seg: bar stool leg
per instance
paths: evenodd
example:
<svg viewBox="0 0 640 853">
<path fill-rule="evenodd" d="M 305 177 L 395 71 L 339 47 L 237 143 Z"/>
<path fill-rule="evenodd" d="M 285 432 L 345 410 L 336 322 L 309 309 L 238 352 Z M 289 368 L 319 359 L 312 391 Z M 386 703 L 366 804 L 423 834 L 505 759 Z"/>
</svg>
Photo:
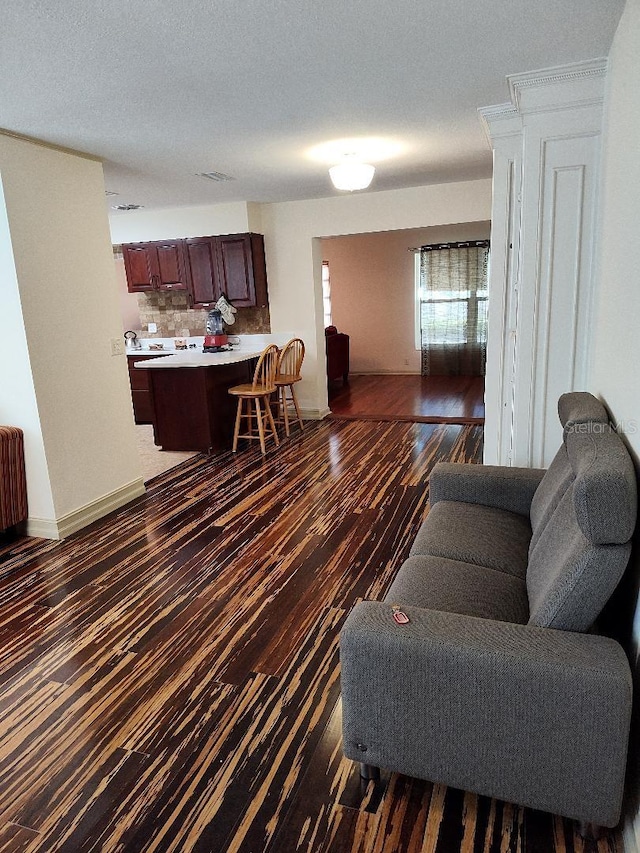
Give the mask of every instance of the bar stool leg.
<svg viewBox="0 0 640 853">
<path fill-rule="evenodd" d="M 285 433 L 287 437 L 290 435 L 290 431 L 289 422 L 287 402 L 286 389 L 287 386 L 281 385 L 283 386 L 279 386 L 279 399 L 281 399 L 281 403 L 283 412 L 283 417 L 285 428 Z"/>
<path fill-rule="evenodd" d="M 256 416 L 262 455 L 266 455 L 265 443 L 263 418 L 260 406 L 259 398 L 255 397 L 255 402 Z"/>
<path fill-rule="evenodd" d="M 232 451 L 234 454 L 237 450 L 238 437 L 239 433 L 241 420 L 242 416 L 242 412 L 243 398 L 239 396 L 238 400 L 237 411 L 236 415 L 235 424 L 233 443 Z"/>
<path fill-rule="evenodd" d="M 268 397 L 265 397 L 264 401 L 268 418 L 273 435 L 276 447 L 279 447 L 279 438 L 275 424 L 273 418 Z"/>
<path fill-rule="evenodd" d="M 301 430 L 305 429 L 303 423 L 298 405 L 297 399 L 295 391 L 295 386 L 291 384 L 290 388 L 291 392 L 291 396 L 295 409 L 297 415 Z"/>
</svg>

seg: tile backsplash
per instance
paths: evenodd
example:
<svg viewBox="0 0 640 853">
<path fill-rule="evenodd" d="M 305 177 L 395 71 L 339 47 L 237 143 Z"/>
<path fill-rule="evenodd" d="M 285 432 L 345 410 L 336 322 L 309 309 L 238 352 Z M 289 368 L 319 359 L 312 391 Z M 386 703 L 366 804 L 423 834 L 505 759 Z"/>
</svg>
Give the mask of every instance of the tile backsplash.
<svg viewBox="0 0 640 853">
<path fill-rule="evenodd" d="M 206 309 L 192 309 L 188 307 L 188 297 L 186 293 L 150 292 L 137 294 L 142 333 L 144 337 L 200 336 L 205 334 Z M 238 308 L 235 325 L 227 327 L 227 332 L 233 334 L 269 334 L 271 330 L 270 323 L 269 308 Z M 146 332 L 149 323 L 157 323 L 157 332 L 153 334 Z"/>
</svg>

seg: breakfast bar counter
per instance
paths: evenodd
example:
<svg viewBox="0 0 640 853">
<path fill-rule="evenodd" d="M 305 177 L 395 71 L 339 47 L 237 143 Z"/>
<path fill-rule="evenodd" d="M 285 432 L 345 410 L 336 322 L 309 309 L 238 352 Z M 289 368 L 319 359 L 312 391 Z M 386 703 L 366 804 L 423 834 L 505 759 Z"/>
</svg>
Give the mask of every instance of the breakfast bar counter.
<svg viewBox="0 0 640 853">
<path fill-rule="evenodd" d="M 177 351 L 173 354 L 134 363 L 135 369 L 148 370 L 155 443 L 164 450 L 179 451 L 219 452 L 231 448 L 237 401 L 227 393 L 230 387 L 251 381 L 256 360 L 261 351 L 239 349 L 234 351 L 207 353 L 197 350 Z"/>
<path fill-rule="evenodd" d="M 152 361 L 142 361 L 134 364 L 135 368 L 148 369 L 164 369 L 214 367 L 240 363 L 259 357 L 261 351 L 246 350 L 242 349 L 212 353 L 205 353 L 200 349 L 190 349 L 186 350 L 178 350 L 166 355 L 156 355 L 157 351 L 153 353 L 154 357 Z"/>
</svg>

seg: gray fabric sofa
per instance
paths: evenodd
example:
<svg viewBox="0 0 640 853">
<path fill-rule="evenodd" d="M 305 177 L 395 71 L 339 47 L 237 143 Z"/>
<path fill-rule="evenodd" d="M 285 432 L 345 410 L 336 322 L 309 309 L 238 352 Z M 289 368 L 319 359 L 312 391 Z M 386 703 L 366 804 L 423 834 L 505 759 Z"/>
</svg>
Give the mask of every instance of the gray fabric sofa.
<svg viewBox="0 0 640 853">
<path fill-rule="evenodd" d="M 548 471 L 461 464 L 436 464 L 430 479 L 430 512 L 384 601 L 357 603 L 341 633 L 344 753 L 362 764 L 364 777 L 381 767 L 595 824 L 614 827 L 620 816 L 631 708 L 632 683 L 628 661 L 619 643 L 598 633 L 593 626 L 627 566 L 636 518 L 636 479 L 633 463 L 598 399 L 582 391 L 563 395 L 558 405 L 564 440 Z M 393 618 L 394 604 L 411 620 L 399 625 Z"/>
</svg>

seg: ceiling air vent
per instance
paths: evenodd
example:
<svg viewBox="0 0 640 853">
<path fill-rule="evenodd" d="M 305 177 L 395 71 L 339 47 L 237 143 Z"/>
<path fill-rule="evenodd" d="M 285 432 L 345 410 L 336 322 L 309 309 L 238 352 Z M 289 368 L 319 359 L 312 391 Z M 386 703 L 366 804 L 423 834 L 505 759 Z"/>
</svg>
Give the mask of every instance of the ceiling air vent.
<svg viewBox="0 0 640 853">
<path fill-rule="evenodd" d="M 196 173 L 196 176 L 202 177 L 217 182 L 224 182 L 233 181 L 237 179 L 221 172 L 213 171 L 208 172 Z"/>
<path fill-rule="evenodd" d="M 119 195 L 119 193 L 114 191 L 105 190 L 105 196 L 109 197 Z"/>
<path fill-rule="evenodd" d="M 116 210 L 125 211 L 135 210 L 140 209 L 144 207 L 143 205 L 135 204 L 122 204 L 118 205 L 112 205 L 112 209 Z"/>
</svg>

